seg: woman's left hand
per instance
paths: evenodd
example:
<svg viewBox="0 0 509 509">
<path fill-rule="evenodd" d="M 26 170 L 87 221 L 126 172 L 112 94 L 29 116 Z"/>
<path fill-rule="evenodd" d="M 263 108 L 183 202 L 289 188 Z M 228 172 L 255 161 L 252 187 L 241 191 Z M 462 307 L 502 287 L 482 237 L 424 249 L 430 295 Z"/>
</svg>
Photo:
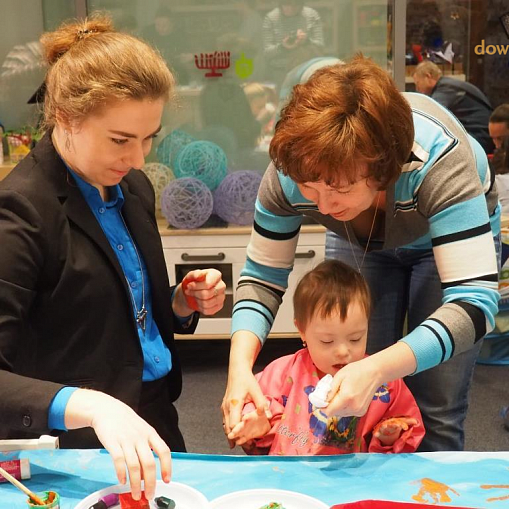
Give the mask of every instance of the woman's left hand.
<svg viewBox="0 0 509 509">
<path fill-rule="evenodd" d="M 182 282 L 177 288 L 173 304 L 173 309 L 176 314 L 180 316 L 189 316 L 194 310 L 204 315 L 212 315 L 221 310 L 224 304 L 226 285 L 222 279 L 222 274 L 217 269 L 199 269 L 191 271 L 187 274 Z"/>
</svg>

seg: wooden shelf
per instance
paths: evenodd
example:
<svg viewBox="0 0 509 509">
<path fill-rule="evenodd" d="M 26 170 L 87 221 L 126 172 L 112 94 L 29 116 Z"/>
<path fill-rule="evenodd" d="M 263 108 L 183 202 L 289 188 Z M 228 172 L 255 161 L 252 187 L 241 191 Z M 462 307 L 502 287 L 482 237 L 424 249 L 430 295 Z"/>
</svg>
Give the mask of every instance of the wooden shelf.
<svg viewBox="0 0 509 509">
<path fill-rule="evenodd" d="M 167 220 L 159 218 L 158 221 L 158 228 L 161 236 L 177 236 L 192 237 L 197 235 L 201 236 L 220 235 L 237 235 L 241 234 L 250 235 L 252 228 L 251 226 L 230 225 L 223 227 L 201 228 L 189 230 L 168 228 Z M 324 226 L 317 224 L 310 225 L 303 225 L 301 228 L 301 233 L 321 233 L 327 231 Z"/>
</svg>

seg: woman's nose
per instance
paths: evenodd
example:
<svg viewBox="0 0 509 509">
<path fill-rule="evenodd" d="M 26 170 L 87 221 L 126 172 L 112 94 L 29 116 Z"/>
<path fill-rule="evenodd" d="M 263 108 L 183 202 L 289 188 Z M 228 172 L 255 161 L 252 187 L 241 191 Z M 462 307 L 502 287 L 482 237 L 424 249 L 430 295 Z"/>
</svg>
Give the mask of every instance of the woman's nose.
<svg viewBox="0 0 509 509">
<path fill-rule="evenodd" d="M 137 144 L 133 144 L 133 147 L 129 155 L 128 163 L 131 168 L 140 169 L 142 168 L 145 162 L 145 152 L 143 146 Z"/>
<path fill-rule="evenodd" d="M 334 211 L 336 205 L 335 200 L 331 197 L 324 194 L 324 195 L 320 196 L 317 204 L 320 212 L 325 215 L 329 214 Z"/>
</svg>

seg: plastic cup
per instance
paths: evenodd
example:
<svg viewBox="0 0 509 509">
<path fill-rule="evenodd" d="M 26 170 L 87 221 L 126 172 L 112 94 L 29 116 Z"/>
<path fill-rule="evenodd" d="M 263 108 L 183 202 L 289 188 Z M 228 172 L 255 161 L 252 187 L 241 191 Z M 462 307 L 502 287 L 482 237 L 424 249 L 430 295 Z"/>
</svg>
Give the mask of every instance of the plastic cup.
<svg viewBox="0 0 509 509">
<path fill-rule="evenodd" d="M 53 491 L 47 491 L 40 493 L 36 493 L 42 501 L 47 502 L 43 506 L 34 504 L 30 498 L 27 501 L 27 508 L 50 509 L 60 509 L 60 497 L 58 493 Z"/>
</svg>

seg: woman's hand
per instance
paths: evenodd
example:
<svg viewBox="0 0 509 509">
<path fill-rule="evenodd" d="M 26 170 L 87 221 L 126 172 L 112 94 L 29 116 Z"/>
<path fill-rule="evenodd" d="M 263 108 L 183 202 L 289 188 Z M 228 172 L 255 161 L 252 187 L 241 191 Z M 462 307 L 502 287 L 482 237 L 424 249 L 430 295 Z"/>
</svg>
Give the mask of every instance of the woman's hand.
<svg viewBox="0 0 509 509">
<path fill-rule="evenodd" d="M 68 429 L 87 427 L 93 428 L 99 440 L 112 457 L 118 480 L 122 484 L 126 484 L 126 466 L 128 473 L 132 495 L 135 500 L 139 500 L 141 496 L 141 481 L 144 480 L 144 489 L 147 499 L 153 498 L 155 494 L 156 480 L 156 464 L 153 452 L 159 457 L 163 482 L 169 483 L 171 476 L 171 454 L 169 448 L 152 427 L 124 403 L 104 393 L 92 390 L 78 389 L 71 396 L 67 404 L 65 415 L 65 424 Z"/>
<path fill-rule="evenodd" d="M 334 377 L 331 389 L 327 398 L 328 406 L 322 410 L 329 416 L 335 415 L 340 417 L 349 416 L 362 416 L 366 413 L 375 392 L 384 383 L 389 382 L 413 373 L 416 369 L 416 362 L 414 354 L 407 344 L 401 341 L 377 353 L 358 361 L 350 363 L 338 371 Z"/>
<path fill-rule="evenodd" d="M 242 411 L 245 403 L 252 401 L 258 412 L 265 412 L 268 408 L 268 402 L 264 396 L 257 381 L 252 372 L 252 367 L 261 347 L 259 339 L 251 332 L 242 330 L 235 333 L 232 338 L 231 343 L 230 357 L 227 388 L 222 402 L 221 409 L 223 416 L 223 426 L 225 434 L 228 436 L 235 426 L 241 422 Z M 228 440 L 232 449 L 235 445 L 234 441 Z"/>
<path fill-rule="evenodd" d="M 178 285 L 173 302 L 173 310 L 178 316 L 185 317 L 197 311 L 204 315 L 212 315 L 221 310 L 224 304 L 226 285 L 222 279 L 222 273 L 215 269 L 192 270 L 187 274 L 181 284 Z"/>
<path fill-rule="evenodd" d="M 326 415 L 342 417 L 349 416 L 362 416 L 366 413 L 375 392 L 382 384 L 376 363 L 371 362 L 371 357 L 370 357 L 348 364 L 338 371 L 334 377 L 331 388 L 327 398 L 329 404 L 323 410 Z"/>
</svg>

